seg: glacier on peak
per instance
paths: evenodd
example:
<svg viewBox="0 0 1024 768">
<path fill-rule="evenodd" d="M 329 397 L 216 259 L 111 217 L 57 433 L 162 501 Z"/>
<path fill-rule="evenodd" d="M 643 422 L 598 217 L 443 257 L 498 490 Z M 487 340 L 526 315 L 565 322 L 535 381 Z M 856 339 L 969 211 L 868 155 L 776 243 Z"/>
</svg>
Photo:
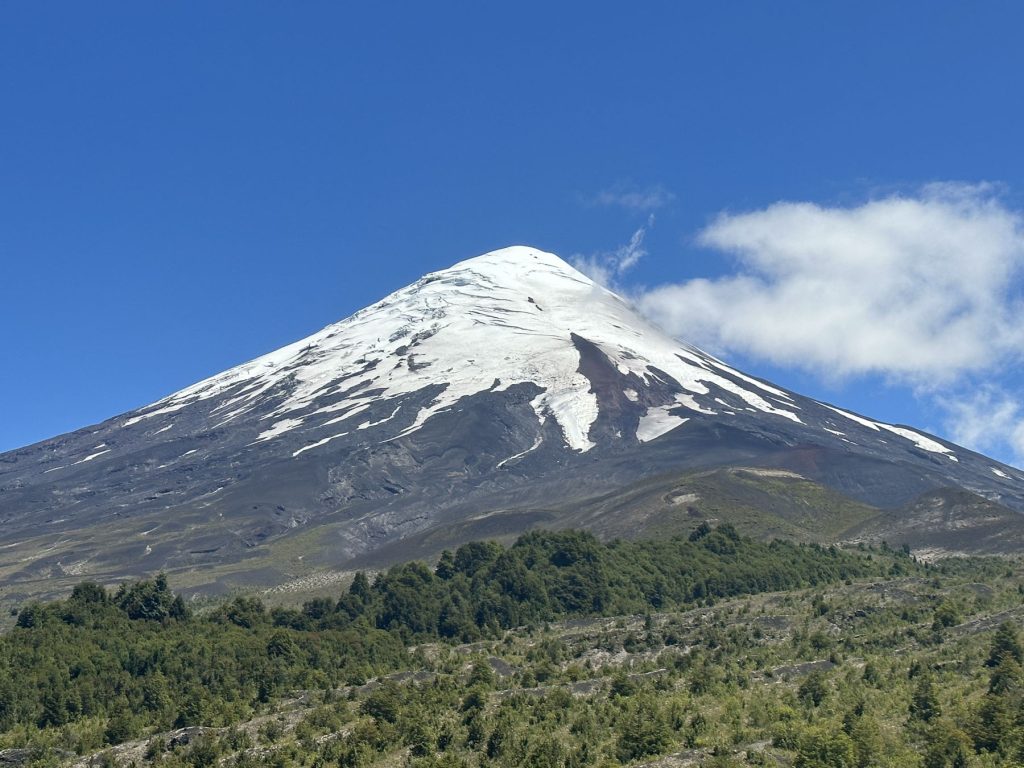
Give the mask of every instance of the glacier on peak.
<svg viewBox="0 0 1024 768">
<path fill-rule="evenodd" d="M 528 382 L 542 391 L 529 402 L 541 424 L 553 418 L 569 448 L 583 453 L 594 447 L 591 431 L 601 412 L 593 382 L 584 374 L 578 338 L 594 346 L 623 378 L 628 402 L 638 403 L 637 388 L 669 386 L 675 394 L 648 404 L 632 437 L 645 443 L 686 422 L 689 414 L 717 414 L 707 405 L 724 402 L 717 396 L 728 392 L 746 412 L 758 411 L 801 424 L 800 408 L 787 392 L 748 376 L 696 348 L 670 337 L 636 313 L 625 300 L 590 279 L 554 254 L 526 246 L 511 246 L 468 259 L 432 273 L 306 338 L 183 389 L 124 419 L 124 427 L 215 397 L 218 402 L 211 415 L 215 427 L 226 425 L 272 400 L 273 408 L 260 416 L 259 443 L 267 443 L 284 434 L 318 430 L 337 423 L 333 436 L 318 432 L 293 457 L 330 443 L 332 439 L 390 421 L 401 411 L 404 426 L 386 439 L 393 440 L 417 431 L 435 414 L 454 409 L 462 398 L 485 392 L 498 392 Z M 918 434 L 883 427 L 929 451 L 949 453 L 947 448 Z M 371 422 L 358 416 L 380 402 L 390 404 L 391 417 Z M 402 406 L 409 395 L 432 388 L 437 391 L 414 411 Z M 711 396 L 702 405 L 694 396 Z"/>
</svg>

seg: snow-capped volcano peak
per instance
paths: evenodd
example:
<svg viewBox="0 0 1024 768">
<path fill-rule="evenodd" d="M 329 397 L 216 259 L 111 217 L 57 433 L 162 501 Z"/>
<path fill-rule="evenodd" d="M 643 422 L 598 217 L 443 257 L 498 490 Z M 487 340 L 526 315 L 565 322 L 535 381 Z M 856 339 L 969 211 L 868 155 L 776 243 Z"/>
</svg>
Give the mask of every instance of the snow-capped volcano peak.
<svg viewBox="0 0 1024 768">
<path fill-rule="evenodd" d="M 469 271 L 478 275 L 483 275 L 494 282 L 501 283 L 514 283 L 529 275 L 562 276 L 571 280 L 590 285 L 594 282 L 556 255 L 526 245 L 513 245 L 461 261 L 446 269 L 425 275 L 419 282 L 427 281 L 436 277 Z"/>
<path fill-rule="evenodd" d="M 530 402 L 540 423 L 553 417 L 569 447 L 582 452 L 593 447 L 590 431 L 600 412 L 597 387 L 581 370 L 581 340 L 594 346 L 620 374 L 623 394 L 642 408 L 633 435 L 645 441 L 687 420 L 668 411 L 688 408 L 703 413 L 715 412 L 693 398 L 710 394 L 710 385 L 739 397 L 740 405 L 799 422 L 795 407 L 785 392 L 744 376 L 695 349 L 675 341 L 643 320 L 620 297 L 601 287 L 555 255 L 524 246 L 513 246 L 479 256 L 427 275 L 415 283 L 305 339 L 182 390 L 125 421 L 127 426 L 215 397 L 220 401 L 211 416 L 219 427 L 240 418 L 270 396 L 276 400 L 256 441 L 270 441 L 287 432 L 317 431 L 296 455 L 358 430 L 404 416 L 392 438 L 416 432 L 432 415 L 454 407 L 462 398 L 483 392 L 501 392 L 516 384 L 532 383 L 542 391 Z M 359 415 L 381 402 L 394 403 L 388 417 L 367 423 Z M 412 406 L 404 397 L 431 387 L 439 389 L 429 401 Z M 655 384 L 658 393 L 642 398 L 637 394 Z M 329 426 L 335 434 L 321 434 Z"/>
<path fill-rule="evenodd" d="M 654 514 L 676 526 L 697 492 L 676 488 L 682 474 L 735 468 L 741 475 L 722 479 L 728 498 L 749 477 L 817 482 L 865 503 L 892 509 L 936 489 L 960 488 L 1024 511 L 1024 473 L 907 427 L 884 424 L 756 380 L 652 326 L 623 300 L 550 253 L 518 245 L 485 254 L 431 274 L 301 341 L 221 373 L 129 414 L 0 457 L 0 497 L 5 514 L 0 540 L 10 571 L 26 572 L 26 557 L 43 580 L 64 562 L 100 575 L 231 562 L 255 578 L 274 581 L 278 559 L 260 559 L 264 544 L 304 528 L 302 567 L 344 564 L 406 539 L 421 536 L 432 546 L 453 537 L 487 537 L 563 521 L 562 512 L 590 499 L 573 523 L 622 536 Z M 1006 511 L 1006 529 L 1024 532 L 1015 512 Z M 975 536 L 973 547 L 990 547 L 983 536 Z M 939 514 L 926 498 L 926 514 Z M 800 518 L 817 513 L 800 507 Z"/>
</svg>

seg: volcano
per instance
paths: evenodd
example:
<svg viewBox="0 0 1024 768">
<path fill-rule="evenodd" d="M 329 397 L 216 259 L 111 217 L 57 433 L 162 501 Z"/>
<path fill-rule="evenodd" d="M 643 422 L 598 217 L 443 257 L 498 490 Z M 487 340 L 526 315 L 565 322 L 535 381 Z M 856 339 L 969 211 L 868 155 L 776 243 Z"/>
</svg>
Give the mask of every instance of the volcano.
<svg viewBox="0 0 1024 768">
<path fill-rule="evenodd" d="M 753 535 L 823 542 L 905 544 L 925 555 L 1024 552 L 1024 473 L 909 426 L 887 424 L 792 392 L 740 371 L 652 326 L 624 301 L 552 254 L 517 245 L 437 271 L 307 338 L 176 392 L 158 402 L 83 429 L 0 455 L 0 585 L 11 596 L 58 592 L 87 576 L 104 582 L 165 570 L 182 586 L 208 592 L 254 587 L 285 589 L 331 582 L 355 567 L 377 567 L 482 537 L 507 538 L 533 527 L 583 527 L 608 538 L 682 533 L 706 520 L 731 522 Z"/>
</svg>

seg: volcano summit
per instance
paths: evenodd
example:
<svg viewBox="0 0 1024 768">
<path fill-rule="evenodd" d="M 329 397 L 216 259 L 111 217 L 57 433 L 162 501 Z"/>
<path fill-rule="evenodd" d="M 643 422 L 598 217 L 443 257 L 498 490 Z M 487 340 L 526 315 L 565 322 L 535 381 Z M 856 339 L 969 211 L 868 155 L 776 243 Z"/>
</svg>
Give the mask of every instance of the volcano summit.
<svg viewBox="0 0 1024 768">
<path fill-rule="evenodd" d="M 85 429 L 0 455 L 0 578 L 7 589 L 27 594 L 56 590 L 85 576 L 105 581 L 160 570 L 177 573 L 176 582 L 207 590 L 327 579 L 342 570 L 428 555 L 471 538 L 514 535 L 530 527 L 586 527 L 608 537 L 683 532 L 705 519 L 727 520 L 756 535 L 827 541 L 889 540 L 930 552 L 1019 552 L 1024 545 L 1024 473 L 912 428 L 886 424 L 804 397 L 743 373 L 690 345 L 674 340 L 637 315 L 628 304 L 551 254 L 513 246 L 438 271 L 305 339 L 205 380 L 150 405 Z"/>
</svg>

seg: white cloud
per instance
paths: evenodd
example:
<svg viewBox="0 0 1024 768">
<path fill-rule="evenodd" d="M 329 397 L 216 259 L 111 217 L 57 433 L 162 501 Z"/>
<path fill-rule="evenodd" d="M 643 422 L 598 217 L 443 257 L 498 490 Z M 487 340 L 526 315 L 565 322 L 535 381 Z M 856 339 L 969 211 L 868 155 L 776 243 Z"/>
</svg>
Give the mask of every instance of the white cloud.
<svg viewBox="0 0 1024 768">
<path fill-rule="evenodd" d="M 722 214 L 699 234 L 698 243 L 734 257 L 735 269 L 728 276 L 663 285 L 633 295 L 640 309 L 674 335 L 717 352 L 738 354 L 811 373 L 826 381 L 879 374 L 891 384 L 903 384 L 941 409 L 949 436 L 962 445 L 1024 463 L 1024 402 L 1007 394 L 1024 349 L 1024 307 L 1020 290 L 1024 267 L 1024 214 L 1006 205 L 991 185 L 929 184 L 914 195 L 892 195 L 850 207 L 830 207 L 804 202 L 780 202 L 753 212 Z"/>
<path fill-rule="evenodd" d="M 660 185 L 644 188 L 633 188 L 620 185 L 603 191 L 592 198 L 589 202 L 594 205 L 619 207 L 635 211 L 651 211 L 665 206 L 674 200 L 674 195 L 668 190 Z"/>
<path fill-rule="evenodd" d="M 874 373 L 921 387 L 935 387 L 1019 356 L 1024 338 L 1024 310 L 1012 286 L 1024 267 L 1024 231 L 1021 214 L 1005 206 L 988 186 L 930 185 L 914 196 L 892 196 L 847 208 L 784 201 L 755 212 L 722 215 L 700 234 L 699 243 L 735 256 L 739 270 L 730 276 L 660 286 L 635 297 L 641 309 L 673 334 L 715 350 L 738 353 L 832 378 Z"/>
<path fill-rule="evenodd" d="M 1009 461 L 1017 466 L 1024 466 L 1024 407 L 1018 399 L 1009 394 L 999 386 L 989 385 L 978 388 L 972 395 L 964 397 L 940 396 L 937 401 L 947 414 L 946 425 L 951 439 L 980 452 L 996 456 L 1007 456 Z"/>
<path fill-rule="evenodd" d="M 644 240 L 647 233 L 654 225 L 655 217 L 650 213 L 645 224 L 638 228 L 627 243 L 609 252 L 603 252 L 584 256 L 579 254 L 570 257 L 571 263 L 579 270 L 601 285 L 609 287 L 615 286 L 619 277 L 637 264 L 648 253 L 644 247 Z"/>
</svg>

